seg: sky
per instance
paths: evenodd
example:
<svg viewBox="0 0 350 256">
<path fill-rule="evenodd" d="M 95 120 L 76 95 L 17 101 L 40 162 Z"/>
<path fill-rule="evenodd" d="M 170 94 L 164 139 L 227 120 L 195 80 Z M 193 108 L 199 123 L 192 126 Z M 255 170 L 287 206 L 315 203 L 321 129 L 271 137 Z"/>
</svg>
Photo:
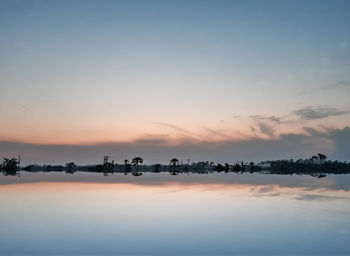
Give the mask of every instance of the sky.
<svg viewBox="0 0 350 256">
<path fill-rule="evenodd" d="M 322 152 L 334 159 L 350 160 L 350 33 L 350 1 L 138 1 L 0 1 L 0 154 L 0 158 L 21 154 L 25 162 L 61 162 L 75 160 L 84 163 L 96 161 L 106 154 L 120 161 L 140 154 L 150 162 L 167 162 L 172 156 L 184 159 L 222 161 L 304 158 Z"/>
</svg>

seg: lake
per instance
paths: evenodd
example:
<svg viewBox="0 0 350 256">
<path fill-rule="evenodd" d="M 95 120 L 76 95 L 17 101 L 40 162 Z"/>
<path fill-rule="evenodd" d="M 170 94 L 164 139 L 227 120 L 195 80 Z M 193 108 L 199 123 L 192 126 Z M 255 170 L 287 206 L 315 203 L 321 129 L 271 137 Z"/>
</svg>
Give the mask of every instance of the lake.
<svg viewBox="0 0 350 256">
<path fill-rule="evenodd" d="M 5 255 L 21 254 L 44 255 L 108 254 L 119 255 L 232 255 L 237 254 L 272 255 L 350 255 L 350 175 L 329 175 L 322 179 L 304 175 L 292 175 L 213 173 L 209 174 L 182 174 L 175 176 L 165 173 L 146 173 L 139 177 L 120 174 L 105 176 L 101 174 L 78 172 L 73 174 L 59 173 L 37 173 L 22 172 L 20 177 L 0 176 L 0 254 Z"/>
</svg>

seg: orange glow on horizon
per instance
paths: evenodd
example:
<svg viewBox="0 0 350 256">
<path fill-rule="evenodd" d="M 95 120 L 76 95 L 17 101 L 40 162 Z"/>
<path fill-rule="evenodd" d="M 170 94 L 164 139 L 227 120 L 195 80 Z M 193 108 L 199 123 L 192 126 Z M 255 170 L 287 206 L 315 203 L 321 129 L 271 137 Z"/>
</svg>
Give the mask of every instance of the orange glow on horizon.
<svg viewBox="0 0 350 256">
<path fill-rule="evenodd" d="M 156 141 L 164 143 L 166 145 L 178 145 L 184 142 L 196 144 L 204 142 L 207 143 L 215 143 L 235 141 L 245 141 L 258 138 L 261 139 L 278 139 L 280 134 L 285 133 L 306 133 L 301 128 L 296 125 L 279 125 L 274 135 L 270 135 L 264 134 L 257 130 L 252 130 L 252 125 L 247 119 L 245 122 L 235 122 L 228 124 L 222 124 L 214 126 L 189 126 L 189 127 L 164 123 L 140 124 L 133 127 L 124 127 L 111 126 L 111 128 L 85 128 L 73 127 L 69 129 L 66 127 L 58 127 L 52 128 L 41 126 L 35 128 L 31 126 L 19 129 L 8 129 L 1 135 L 0 140 L 35 144 L 72 145 L 92 145 L 108 143 L 124 143 L 131 144 L 141 142 L 149 142 Z"/>
</svg>

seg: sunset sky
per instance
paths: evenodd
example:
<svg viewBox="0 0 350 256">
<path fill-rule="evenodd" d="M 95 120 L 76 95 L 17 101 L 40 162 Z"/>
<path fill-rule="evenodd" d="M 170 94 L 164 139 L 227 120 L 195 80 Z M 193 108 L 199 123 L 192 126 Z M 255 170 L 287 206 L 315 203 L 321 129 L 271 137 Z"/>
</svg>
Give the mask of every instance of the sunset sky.
<svg viewBox="0 0 350 256">
<path fill-rule="evenodd" d="M 0 1 L 0 157 L 22 154 L 26 162 L 61 162 L 75 160 L 85 163 L 94 161 L 106 154 L 118 160 L 140 154 L 150 162 L 156 161 L 165 162 L 172 156 L 185 159 L 223 161 L 246 159 L 259 160 L 281 158 L 306 157 L 320 152 L 341 160 L 350 160 L 350 14 L 350 1 L 309 1 Z"/>
</svg>

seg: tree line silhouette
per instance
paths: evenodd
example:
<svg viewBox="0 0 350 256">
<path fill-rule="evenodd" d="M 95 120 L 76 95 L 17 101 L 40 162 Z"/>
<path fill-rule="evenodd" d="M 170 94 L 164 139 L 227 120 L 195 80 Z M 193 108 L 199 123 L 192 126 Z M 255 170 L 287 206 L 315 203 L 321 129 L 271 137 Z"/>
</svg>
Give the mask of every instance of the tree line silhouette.
<svg viewBox="0 0 350 256">
<path fill-rule="evenodd" d="M 243 173 L 250 172 L 248 173 L 261 172 L 275 174 L 306 174 L 321 178 L 326 176 L 326 174 L 341 174 L 350 173 L 350 163 L 346 162 L 334 161 L 327 160 L 327 156 L 323 154 L 320 153 L 308 159 L 299 159 L 295 161 L 292 159 L 286 160 L 263 161 L 258 163 L 241 161 L 231 164 L 227 163 L 223 164 L 206 161 L 190 163 L 189 159 L 185 165 L 176 158 L 171 159 L 168 165 L 157 164 L 149 165 L 142 165 L 144 160 L 140 157 L 135 157 L 130 162 L 126 159 L 123 164 L 117 164 L 114 160 L 110 162 L 108 156 L 105 156 L 102 164 L 93 165 L 79 166 L 72 162 L 65 164 L 65 166 L 59 165 L 30 165 L 23 167 L 20 166 L 20 155 L 18 158 L 4 159 L 0 167 L 1 172 L 5 175 L 19 175 L 21 170 L 31 172 L 49 172 L 53 171 L 60 172 L 73 173 L 77 171 L 82 171 L 102 173 L 106 176 L 113 173 L 123 173 L 126 175 L 130 174 L 134 176 L 141 176 L 145 172 L 155 172 L 153 173 L 167 172 L 173 175 L 177 175 L 181 173 L 195 173 L 206 174 L 215 172 L 218 173 Z"/>
</svg>

